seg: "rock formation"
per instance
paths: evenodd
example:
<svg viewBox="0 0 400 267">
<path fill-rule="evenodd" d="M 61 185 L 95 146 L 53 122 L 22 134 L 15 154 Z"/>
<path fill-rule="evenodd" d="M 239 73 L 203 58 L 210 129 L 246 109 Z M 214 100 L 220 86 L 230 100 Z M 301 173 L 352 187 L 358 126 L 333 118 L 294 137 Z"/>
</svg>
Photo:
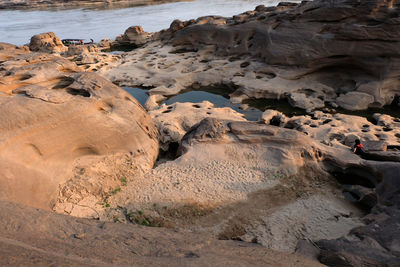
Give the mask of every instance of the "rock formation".
<svg viewBox="0 0 400 267">
<path fill-rule="evenodd" d="M 357 204 L 369 214 L 362 219 L 366 226 L 357 227 L 351 230 L 350 234 L 335 240 L 321 240 L 316 243 L 321 250 L 319 257 L 320 261 L 330 266 L 381 266 L 386 264 L 395 266 L 399 260 L 398 239 L 400 238 L 394 222 L 398 220 L 400 213 L 398 202 L 398 194 L 400 186 L 398 182 L 398 173 L 400 166 L 400 159 L 399 142 L 400 130 L 398 120 L 387 115 L 377 114 L 373 115 L 377 124 L 373 124 L 364 118 L 340 114 L 333 115 L 315 112 L 310 116 L 300 116 L 288 118 L 278 112 L 267 110 L 263 117 L 268 124 L 272 122 L 276 125 L 286 128 L 296 129 L 321 142 L 332 147 L 353 146 L 355 138 L 360 138 L 364 144 L 366 153 L 364 162 L 355 164 L 332 153 L 325 154 L 322 161 L 326 170 L 334 175 L 341 183 L 346 185 L 343 190 L 353 202 Z"/>
<path fill-rule="evenodd" d="M 169 29 L 153 36 L 161 40 L 163 48 L 159 44 L 149 45 L 142 51 L 136 51 L 124 58 L 124 64 L 108 72 L 108 77 L 118 82 L 133 85 L 146 84 L 156 87 L 153 92 L 166 95 L 176 93 L 195 83 L 206 86 L 210 84 L 234 84 L 238 89 L 230 98 L 239 101 L 249 97 L 258 98 L 287 98 L 292 105 L 309 110 L 322 107 L 326 103 L 337 104 L 346 109 L 358 110 L 390 104 L 397 99 L 399 84 L 399 75 L 398 48 L 400 38 L 398 14 L 400 5 L 395 1 L 366 1 L 362 2 L 354 0 L 332 1 L 318 0 L 287 4 L 283 3 L 275 7 L 257 7 L 255 11 L 248 12 L 229 18 L 215 17 L 204 17 L 186 22 L 174 21 Z M 124 74 L 128 71 L 138 69 L 139 75 L 132 77 Z M 150 51 L 152 56 L 147 58 L 140 55 Z M 147 64 L 147 70 L 140 70 L 139 65 Z M 168 84 L 165 89 L 161 83 L 161 79 Z M 152 76 L 151 80 L 145 78 Z"/>
<path fill-rule="evenodd" d="M 189 131 L 182 142 L 186 151 L 193 150 L 192 146 L 199 142 L 203 144 L 207 140 L 222 140 L 226 143 L 226 133 L 234 134 L 238 140 L 245 143 L 260 142 L 267 145 L 271 141 L 274 146 L 281 140 L 285 143 L 278 148 L 283 149 L 288 143 L 292 143 L 291 149 L 285 153 L 285 161 L 291 158 L 302 159 L 304 163 L 313 158 L 314 162 L 320 162 L 323 170 L 333 174 L 343 184 L 358 185 L 359 190 L 367 192 L 369 188 L 375 188 L 375 197 L 376 201 L 370 202 L 371 213 L 363 218 L 364 226 L 357 227 L 351 230 L 349 235 L 335 240 L 322 240 L 316 243 L 321 250 L 319 258 L 321 262 L 331 266 L 380 266 L 384 265 L 395 266 L 400 260 L 398 241 L 400 238 L 397 223 L 400 215 L 399 202 L 399 192 L 400 186 L 398 176 L 400 168 L 400 160 L 395 162 L 362 160 L 358 163 L 351 153 L 321 145 L 313 144 L 315 151 L 310 151 L 305 143 L 311 144 L 312 140 L 306 142 L 307 138 L 299 137 L 290 131 L 287 132 L 252 124 L 245 122 L 234 122 L 225 124 L 211 120 L 205 120 Z M 302 211 L 297 205 L 295 212 L 286 214 L 283 218 L 274 219 L 275 215 L 269 215 L 260 228 L 271 235 L 271 225 L 276 219 L 280 228 L 289 223 L 289 218 Z M 302 157 L 290 155 L 296 151 L 295 145 L 303 146 Z M 267 238 L 267 240 L 273 239 L 277 242 L 283 238 L 275 234 Z M 357 196 L 355 190 L 351 191 L 358 200 L 363 201 L 361 193 Z M 269 160 L 280 158 L 270 152 Z M 260 233 L 258 233 L 257 240 L 262 243 L 260 239 Z M 288 166 L 294 167 L 293 161 Z M 370 198 L 374 195 L 370 190 Z M 285 138 L 280 140 L 280 134 Z M 306 222 L 303 228 L 308 227 Z M 322 206 L 327 207 L 327 203 Z M 308 209 L 314 207 L 310 205 Z M 319 221 L 318 225 L 323 224 Z"/>
<path fill-rule="evenodd" d="M 135 48 L 139 47 L 150 41 L 152 35 L 150 33 L 144 32 L 141 26 L 132 26 L 127 29 L 123 35 L 119 36 L 116 38 L 116 42 L 120 45 L 127 45 L 132 46 Z"/>
<path fill-rule="evenodd" d="M 54 54 L 65 51 L 54 35 L 40 35 L 32 39 L 31 49 L 47 53 L 31 53 L 25 48 L 0 43 L 0 102 L 2 138 L 0 145 L 0 198 L 46 208 L 52 207 L 60 213 L 149 226 L 169 226 L 200 234 L 261 244 L 279 251 L 303 253 L 331 266 L 396 266 L 400 259 L 398 222 L 400 217 L 399 179 L 400 163 L 400 120 L 384 114 L 374 114 L 373 123 L 364 118 L 310 110 L 323 108 L 326 103 L 353 111 L 398 102 L 400 74 L 398 45 L 400 40 L 399 22 L 400 6 L 397 1 L 317 0 L 298 3 L 282 3 L 275 7 L 259 6 L 254 10 L 229 18 L 209 16 L 187 21 L 174 20 L 169 29 L 150 35 L 137 26 L 131 27 L 118 39 L 118 43 L 140 47 L 131 52 L 108 56 L 88 47 L 73 48 L 65 54 L 71 61 Z M 178 103 L 159 106 L 159 102 L 190 87 L 198 89 L 209 85 L 218 86 L 234 101 L 239 102 L 247 98 L 286 98 L 291 105 L 310 111 L 308 115 L 289 117 L 275 110 L 266 110 L 260 122 L 249 122 L 233 110 L 214 108 L 211 103 Z M 103 75 L 119 85 L 150 87 L 147 107 L 151 118 L 133 98 L 97 74 Z M 91 231 L 69 235 L 68 243 L 78 240 L 97 244 Z M 364 142 L 366 154 L 359 157 L 350 150 L 358 137 Z M 162 149 L 175 161 L 160 159 L 152 170 L 158 150 L 157 128 Z M 18 244 L 26 249 L 25 238 L 18 241 L 0 238 L 1 244 Z M 198 259 L 199 253 L 185 251 L 179 255 Z M 175 250 L 171 249 L 161 254 L 176 257 Z M 102 263 L 109 264 L 111 259 L 101 254 Z M 130 264 L 125 258 L 115 264 Z M 69 259 L 87 263 L 89 259 Z"/>
<path fill-rule="evenodd" d="M 167 150 L 171 144 L 171 143 L 180 144 L 182 138 L 190 128 L 205 118 L 216 118 L 224 120 L 246 121 L 243 115 L 229 108 L 215 108 L 213 104 L 205 100 L 204 102 L 195 104 L 191 103 L 175 103 L 171 105 L 167 105 L 163 104 L 160 108 L 149 111 L 149 113 L 158 128 L 160 135 L 159 141 L 162 149 Z"/>
<path fill-rule="evenodd" d="M 64 52 L 68 50 L 68 48 L 64 46 L 60 39 L 52 32 L 48 32 L 50 33 L 45 33 L 34 35 L 31 39 L 29 46 L 29 47 L 31 51 L 40 52 L 51 53 L 55 52 L 56 53 L 60 53 Z"/>
<path fill-rule="evenodd" d="M 82 200 L 89 198 L 93 201 L 99 201 L 111 190 L 119 185 L 123 176 L 151 168 L 158 154 L 157 131 L 149 116 L 135 99 L 124 91 L 98 75 L 84 72 L 72 62 L 53 54 L 27 53 L 8 59 L 0 64 L 0 74 L 2 78 L 0 86 L 1 116 L 0 120 L 2 140 L 0 146 L 1 167 L 0 182 L 0 198 L 42 208 L 49 209 L 58 202 L 68 203 L 69 211 Z"/>
</svg>

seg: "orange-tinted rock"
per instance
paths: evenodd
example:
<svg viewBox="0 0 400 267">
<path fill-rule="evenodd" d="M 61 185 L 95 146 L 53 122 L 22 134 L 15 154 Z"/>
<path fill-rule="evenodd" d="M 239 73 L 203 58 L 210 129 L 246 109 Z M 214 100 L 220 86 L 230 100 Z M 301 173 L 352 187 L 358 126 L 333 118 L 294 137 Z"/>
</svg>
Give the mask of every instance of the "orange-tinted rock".
<svg viewBox="0 0 400 267">
<path fill-rule="evenodd" d="M 119 185 L 122 176 L 132 175 L 138 171 L 151 168 L 158 154 L 157 131 L 150 117 L 136 100 L 122 89 L 96 74 L 83 72 L 73 63 L 53 54 L 30 53 L 23 55 L 19 55 L 0 64 L 2 83 L 0 87 L 0 161 L 0 199 L 5 199 L 37 207 L 49 209 L 57 202 L 71 202 L 75 204 L 81 200 L 93 196 L 103 198 L 106 193 Z"/>
<path fill-rule="evenodd" d="M 60 53 L 64 52 L 68 50 L 68 48 L 64 46 L 60 39 L 52 32 L 47 32 L 49 33 L 44 33 L 35 35 L 32 37 L 30 42 L 29 47 L 31 51 L 41 52 L 52 53 Z"/>
<path fill-rule="evenodd" d="M 128 45 L 141 46 L 148 42 L 151 38 L 151 34 L 143 31 L 142 27 L 140 26 L 132 26 L 127 29 L 123 35 L 117 37 L 116 40 L 119 44 L 124 45 Z"/>
</svg>

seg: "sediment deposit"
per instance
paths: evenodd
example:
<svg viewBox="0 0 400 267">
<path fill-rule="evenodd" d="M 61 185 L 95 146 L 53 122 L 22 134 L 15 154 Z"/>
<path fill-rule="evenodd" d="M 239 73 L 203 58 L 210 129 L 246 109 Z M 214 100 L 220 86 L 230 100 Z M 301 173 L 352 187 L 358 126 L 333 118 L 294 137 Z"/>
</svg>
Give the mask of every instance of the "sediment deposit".
<svg viewBox="0 0 400 267">
<path fill-rule="evenodd" d="M 108 8 L 112 7 L 117 8 L 137 6 L 146 5 L 166 3 L 171 2 L 176 2 L 180 0 L 152 0 L 148 1 L 144 0 L 54 0 L 50 1 L 44 0 L 2 0 L 0 3 L 0 9 L 31 9 L 66 8 L 94 7 L 101 8 Z"/>
</svg>

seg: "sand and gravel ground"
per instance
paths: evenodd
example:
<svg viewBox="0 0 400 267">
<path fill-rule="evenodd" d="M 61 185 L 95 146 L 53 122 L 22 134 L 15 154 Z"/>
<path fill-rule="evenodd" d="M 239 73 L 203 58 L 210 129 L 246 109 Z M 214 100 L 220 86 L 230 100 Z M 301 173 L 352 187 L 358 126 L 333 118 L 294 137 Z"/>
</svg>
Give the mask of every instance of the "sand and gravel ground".
<svg viewBox="0 0 400 267">
<path fill-rule="evenodd" d="M 302 170 L 295 174 L 290 174 L 262 159 L 268 152 L 251 154 L 246 152 L 254 150 L 254 147 L 243 145 L 223 145 L 223 151 L 215 150 L 212 158 L 194 152 L 188 153 L 173 161 L 164 162 L 145 175 L 132 178 L 120 192 L 109 198 L 110 208 L 103 210 L 102 219 L 129 222 L 145 225 L 170 227 L 217 237 L 221 239 L 239 239 L 250 242 L 256 242 L 279 251 L 294 252 L 298 239 L 307 239 L 315 241 L 324 238 L 336 238 L 346 234 L 353 228 L 362 224 L 359 218 L 362 213 L 344 199 L 338 186 L 331 177 L 324 177 L 311 168 Z"/>
</svg>

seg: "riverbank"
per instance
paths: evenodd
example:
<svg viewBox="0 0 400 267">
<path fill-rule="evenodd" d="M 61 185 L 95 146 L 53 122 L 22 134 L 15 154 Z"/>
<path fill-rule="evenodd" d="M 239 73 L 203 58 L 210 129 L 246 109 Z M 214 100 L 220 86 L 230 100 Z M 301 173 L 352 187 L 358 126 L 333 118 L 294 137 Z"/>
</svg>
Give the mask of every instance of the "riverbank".
<svg viewBox="0 0 400 267">
<path fill-rule="evenodd" d="M 0 10 L 0 42 L 5 42 L 17 45 L 23 45 L 29 43 L 29 38 L 34 35 L 45 32 L 53 32 L 62 39 L 93 39 L 96 43 L 105 38 L 114 39 L 132 25 L 142 25 L 145 31 L 150 32 L 156 32 L 168 28 L 173 19 L 187 20 L 211 14 L 222 16 L 232 16 L 241 12 L 252 9 L 256 6 L 266 2 L 270 5 L 275 5 L 279 1 L 275 0 L 262 1 L 260 0 L 226 0 L 218 1 L 198 0 L 187 2 L 173 2 L 164 4 L 143 6 L 127 8 L 108 8 L 104 9 L 94 8 L 90 9 L 86 8 L 66 9 L 28 10 Z"/>
<path fill-rule="evenodd" d="M 144 0 L 79 0 L 70 0 L 66 1 L 62 0 L 45 1 L 39 0 L 2 0 L 0 3 L 0 9 L 7 10 L 22 9 L 26 10 L 39 9 L 53 9 L 55 8 L 60 9 L 83 8 L 81 7 L 90 8 L 124 8 L 137 6 L 150 5 L 154 5 L 173 2 L 179 2 L 183 0 L 151 0 L 150 1 Z M 184 0 L 185 1 L 192 1 L 190 0 Z"/>
</svg>

